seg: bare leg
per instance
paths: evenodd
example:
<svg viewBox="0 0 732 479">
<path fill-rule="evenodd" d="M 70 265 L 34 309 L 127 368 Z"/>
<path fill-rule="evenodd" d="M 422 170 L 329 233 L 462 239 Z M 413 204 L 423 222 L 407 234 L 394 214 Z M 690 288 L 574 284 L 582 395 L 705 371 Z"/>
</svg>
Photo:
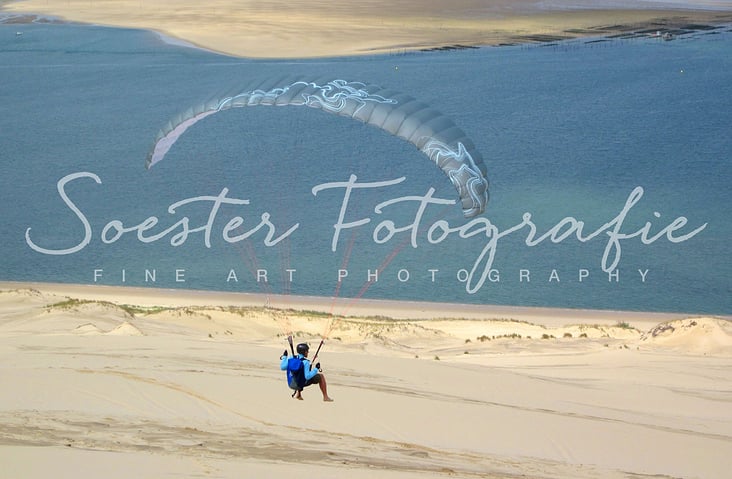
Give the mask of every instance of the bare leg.
<svg viewBox="0 0 732 479">
<path fill-rule="evenodd" d="M 327 385 L 325 377 L 321 372 L 320 377 L 320 379 L 319 386 L 323 396 L 323 400 L 327 402 L 331 402 L 334 400 L 328 396 L 327 389 Z"/>
<path fill-rule="evenodd" d="M 303 400 L 303 398 L 301 394 L 301 391 L 298 390 L 295 396 L 295 399 L 302 400 Z"/>
</svg>

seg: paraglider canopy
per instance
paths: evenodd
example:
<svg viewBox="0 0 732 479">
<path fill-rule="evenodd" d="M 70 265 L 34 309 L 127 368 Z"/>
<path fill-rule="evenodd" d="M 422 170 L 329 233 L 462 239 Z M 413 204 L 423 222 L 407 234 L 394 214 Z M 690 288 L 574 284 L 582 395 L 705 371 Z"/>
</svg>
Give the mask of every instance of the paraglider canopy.
<svg viewBox="0 0 732 479">
<path fill-rule="evenodd" d="M 449 118 L 436 110 L 410 96 L 364 83 L 335 79 L 322 81 L 292 80 L 270 80 L 236 94 L 213 99 L 195 106 L 172 119 L 161 129 L 147 158 L 146 166 L 150 168 L 162 160 L 182 134 L 197 122 L 215 113 L 233 108 L 256 106 L 306 106 L 358 120 L 381 129 L 413 144 L 442 170 L 457 190 L 465 218 L 483 214 L 488 201 L 488 182 L 482 157 L 466 134 Z"/>
</svg>

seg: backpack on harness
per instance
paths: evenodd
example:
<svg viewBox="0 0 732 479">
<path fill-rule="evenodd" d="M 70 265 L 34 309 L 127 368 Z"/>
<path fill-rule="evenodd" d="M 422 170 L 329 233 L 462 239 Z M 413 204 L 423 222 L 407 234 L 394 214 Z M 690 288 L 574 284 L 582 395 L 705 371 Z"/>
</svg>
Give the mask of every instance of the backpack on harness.
<svg viewBox="0 0 732 479">
<path fill-rule="evenodd" d="M 306 383 L 304 362 L 300 357 L 296 356 L 288 359 L 287 370 L 287 380 L 288 386 L 296 392 L 304 389 Z"/>
</svg>

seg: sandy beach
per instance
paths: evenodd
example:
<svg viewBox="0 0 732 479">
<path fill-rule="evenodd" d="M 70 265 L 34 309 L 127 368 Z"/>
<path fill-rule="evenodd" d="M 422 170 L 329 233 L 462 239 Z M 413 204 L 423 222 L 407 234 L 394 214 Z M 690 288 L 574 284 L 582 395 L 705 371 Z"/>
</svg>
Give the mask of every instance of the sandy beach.
<svg viewBox="0 0 732 479">
<path fill-rule="evenodd" d="M 267 477 L 302 474 L 324 477 L 384 478 L 469 477 L 588 478 L 652 477 L 727 478 L 732 452 L 732 324 L 729 319 L 658 314 L 485 307 L 365 301 L 348 317 L 328 314 L 343 305 L 323 299 L 72 285 L 0 283 L 0 342 L 2 394 L 0 398 L 0 478 L 83 477 Z M 314 347 L 326 338 L 319 357 L 334 403 L 324 403 L 317 388 L 306 388 L 303 401 L 293 400 L 278 365 L 289 333 Z"/>
<path fill-rule="evenodd" d="M 319 0 L 263 1 L 123 0 L 100 2 L 85 0 L 21 0 L 0 2 L 1 12 L 11 16 L 4 21 L 18 22 L 63 20 L 103 25 L 154 30 L 177 41 L 236 56 L 259 58 L 295 58 L 392 53 L 448 46 L 499 45 L 618 34 L 641 31 L 649 32 L 673 30 L 694 26 L 732 22 L 732 4 L 724 1 L 653 1 L 606 0 L 599 2 L 590 0 L 542 2 L 527 0 L 456 0 L 451 2 L 410 0 L 396 2 L 379 0 L 357 3 Z"/>
</svg>

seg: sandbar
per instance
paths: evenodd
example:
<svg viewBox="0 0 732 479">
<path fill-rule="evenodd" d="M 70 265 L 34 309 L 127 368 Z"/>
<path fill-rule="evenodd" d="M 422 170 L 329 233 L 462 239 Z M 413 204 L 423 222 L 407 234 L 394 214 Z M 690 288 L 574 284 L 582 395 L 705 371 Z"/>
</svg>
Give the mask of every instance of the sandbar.
<svg viewBox="0 0 732 479">
<path fill-rule="evenodd" d="M 732 22 L 732 5 L 722 1 L 610 1 L 593 2 L 589 0 L 541 2 L 526 0 L 455 0 L 450 2 L 435 0 L 374 0 L 355 3 L 320 0 L 293 0 L 286 2 L 275 0 L 253 1 L 215 0 L 203 2 L 191 0 L 117 0 L 111 3 L 86 0 L 18 0 L 0 2 L 0 13 L 4 13 L 6 22 L 49 21 L 53 19 L 102 25 L 152 30 L 173 39 L 233 56 L 255 58 L 306 58 L 398 53 L 415 50 L 467 47 L 553 41 L 581 37 L 606 36 L 639 32 L 663 32 Z"/>
</svg>

